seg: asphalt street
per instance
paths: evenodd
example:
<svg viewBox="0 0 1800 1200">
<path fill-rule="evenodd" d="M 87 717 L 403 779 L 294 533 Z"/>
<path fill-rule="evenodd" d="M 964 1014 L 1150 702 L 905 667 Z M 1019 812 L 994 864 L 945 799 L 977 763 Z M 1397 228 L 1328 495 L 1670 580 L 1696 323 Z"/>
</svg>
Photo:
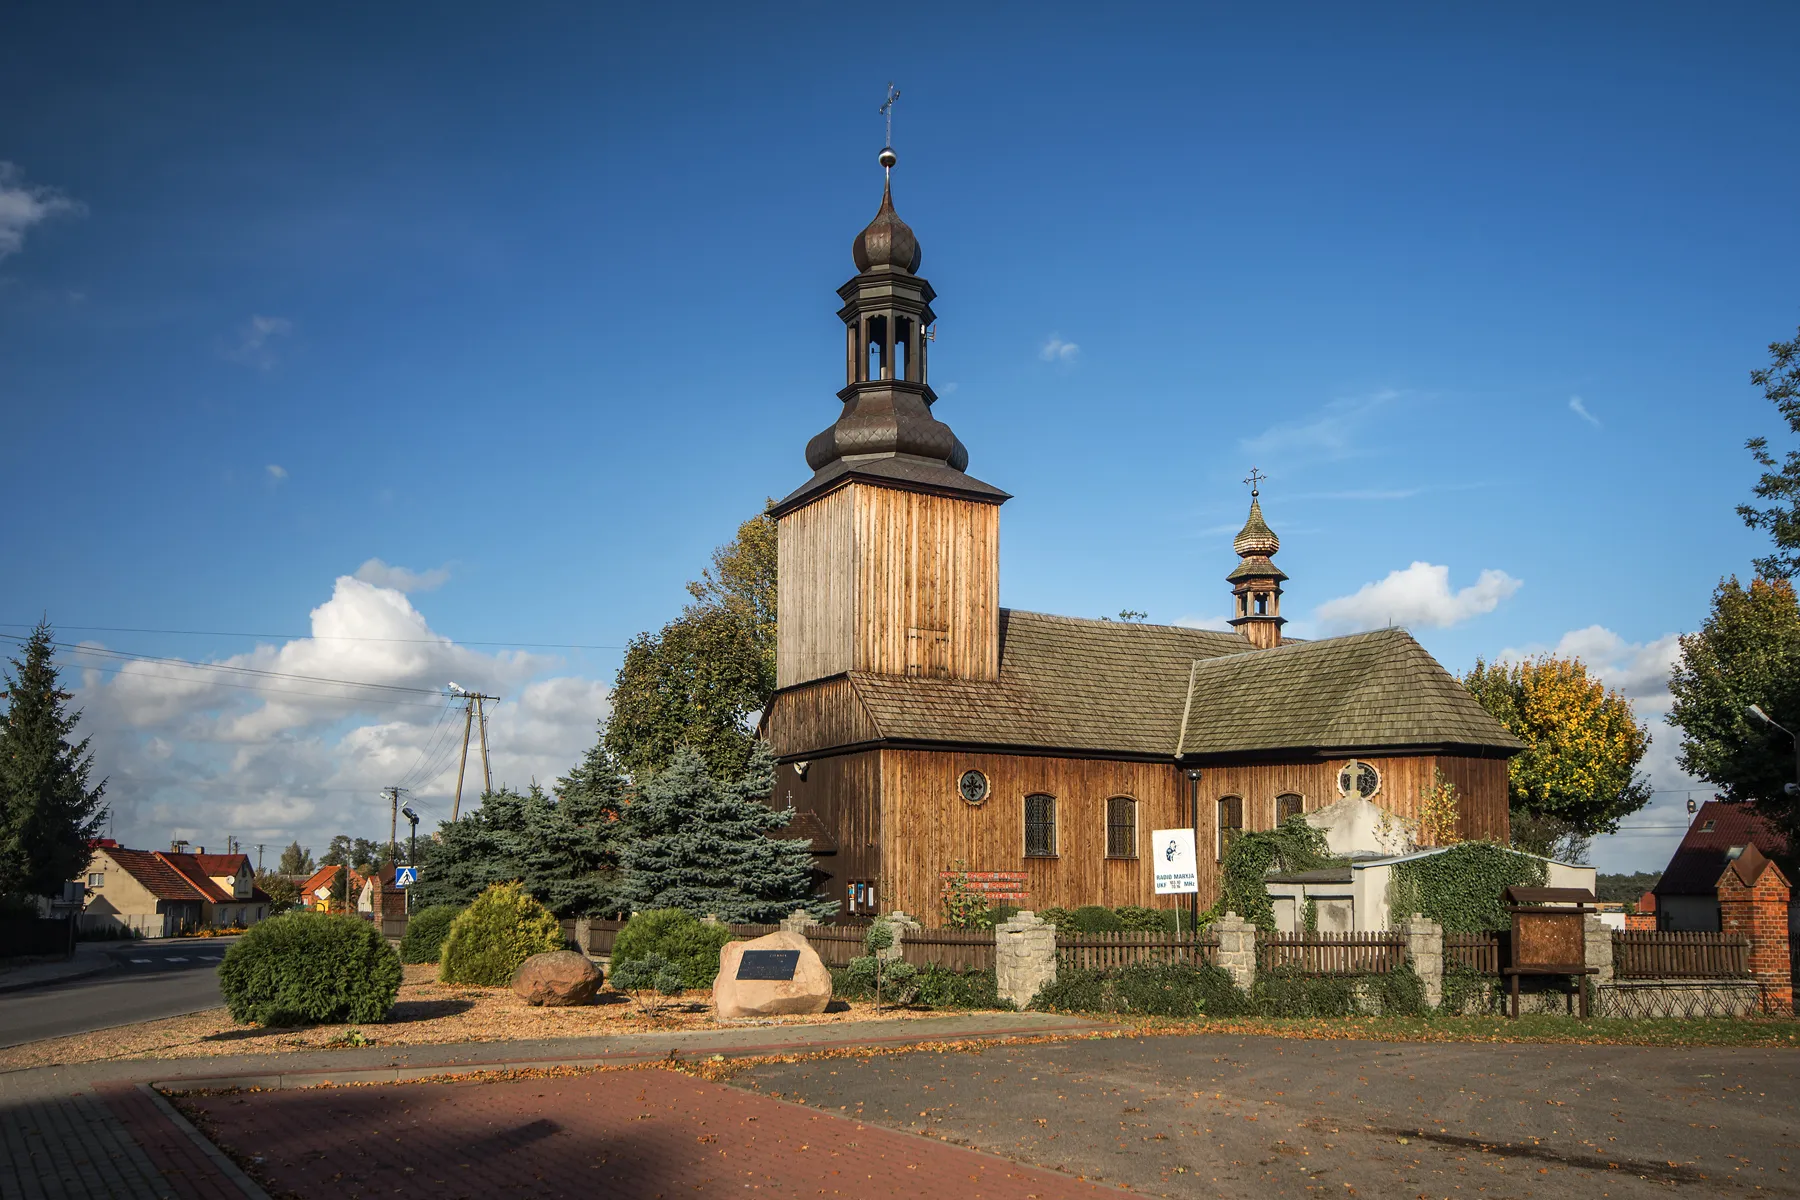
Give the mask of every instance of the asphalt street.
<svg viewBox="0 0 1800 1200">
<path fill-rule="evenodd" d="M 222 1005 L 216 970 L 233 938 L 122 943 L 107 953 L 114 965 L 103 974 L 26 990 L 0 993 L 0 1047 L 41 1039 L 75 1035 L 125 1024 L 185 1014 Z"/>
<path fill-rule="evenodd" d="M 762 1064 L 736 1077 L 736 1085 L 862 1121 L 914 1132 L 1153 1196 L 1271 1196 L 1617 1198 L 1681 1194 L 1800 1196 L 1800 1053 L 1791 1050 L 1689 1049 L 1562 1045 L 1402 1044 L 1204 1036 L 1085 1040 L 993 1049 L 980 1053 L 914 1053 Z"/>
</svg>

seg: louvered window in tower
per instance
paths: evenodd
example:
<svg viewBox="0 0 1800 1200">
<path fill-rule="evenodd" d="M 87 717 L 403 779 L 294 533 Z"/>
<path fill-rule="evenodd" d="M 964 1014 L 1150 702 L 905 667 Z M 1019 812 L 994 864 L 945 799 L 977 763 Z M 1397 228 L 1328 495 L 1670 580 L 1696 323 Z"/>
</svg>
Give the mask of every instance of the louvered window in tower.
<svg viewBox="0 0 1800 1200">
<path fill-rule="evenodd" d="M 1136 801 L 1130 797 L 1114 796 L 1107 801 L 1106 815 L 1107 823 L 1107 858 L 1137 858 L 1137 824 Z"/>
<path fill-rule="evenodd" d="M 1049 795 L 1036 794 L 1025 797 L 1025 854 L 1029 857 L 1053 857 L 1057 854 L 1056 831 L 1055 798 Z"/>
</svg>

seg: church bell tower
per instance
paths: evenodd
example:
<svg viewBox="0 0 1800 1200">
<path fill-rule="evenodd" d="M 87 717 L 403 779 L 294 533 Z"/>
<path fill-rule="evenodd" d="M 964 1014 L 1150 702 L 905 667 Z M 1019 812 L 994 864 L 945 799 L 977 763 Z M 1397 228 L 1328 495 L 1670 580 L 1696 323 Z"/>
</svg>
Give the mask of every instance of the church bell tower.
<svg viewBox="0 0 1800 1200">
<path fill-rule="evenodd" d="M 891 202 L 891 172 L 897 158 L 889 147 L 879 157 L 887 177 L 878 213 L 851 245 L 857 274 L 838 290 L 846 333 L 845 386 L 836 394 L 843 407 L 835 422 L 810 440 L 805 451 L 812 478 L 772 508 L 779 534 L 777 685 L 784 688 L 850 671 L 941 679 L 996 679 L 999 665 L 998 510 L 1009 494 L 966 474 L 968 450 L 931 411 L 938 398 L 929 383 L 928 358 L 935 291 L 917 272 L 922 258 L 919 242 Z"/>
<path fill-rule="evenodd" d="M 1256 649 L 1267 649 L 1280 645 L 1285 618 L 1280 616 L 1281 583 L 1288 578 L 1271 560 L 1280 547 L 1279 539 L 1265 521 L 1259 502 L 1259 484 L 1263 477 L 1254 468 L 1249 478 L 1252 500 L 1246 524 L 1233 541 L 1233 548 L 1242 560 L 1226 579 L 1234 586 L 1235 614 L 1229 623 L 1243 634 Z"/>
</svg>

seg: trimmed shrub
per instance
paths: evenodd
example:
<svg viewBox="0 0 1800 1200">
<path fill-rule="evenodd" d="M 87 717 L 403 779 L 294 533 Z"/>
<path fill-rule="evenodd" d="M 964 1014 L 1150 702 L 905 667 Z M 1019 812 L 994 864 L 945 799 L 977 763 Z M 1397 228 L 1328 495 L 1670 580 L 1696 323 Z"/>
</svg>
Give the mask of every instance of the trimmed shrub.
<svg viewBox="0 0 1800 1200">
<path fill-rule="evenodd" d="M 1115 915 L 1123 929 L 1131 931 L 1161 932 L 1170 927 L 1165 918 L 1165 910 L 1143 906 L 1122 906 L 1115 910 Z"/>
<path fill-rule="evenodd" d="M 1082 933 L 1096 933 L 1120 931 L 1126 927 L 1123 921 L 1111 910 L 1103 906 L 1091 905 L 1078 908 L 1072 913 L 1072 924 L 1075 931 Z"/>
<path fill-rule="evenodd" d="M 658 953 L 652 952 L 641 958 L 624 963 L 615 962 L 611 982 L 614 989 L 632 995 L 641 1007 L 651 1012 L 660 1012 L 668 1000 L 679 995 L 684 989 L 684 980 L 681 968 Z"/>
<path fill-rule="evenodd" d="M 461 906 L 444 904 L 427 907 L 410 918 L 400 945 L 401 962 L 409 964 L 438 963 L 442 945 L 455 919 L 464 911 Z"/>
<path fill-rule="evenodd" d="M 352 916 L 296 913 L 273 917 L 255 925 L 227 950 L 217 976 L 233 1020 L 266 1026 L 385 1021 L 395 1001 L 402 976 L 400 959 L 373 924 Z"/>
<path fill-rule="evenodd" d="M 1108 969 L 1059 969 L 1057 979 L 1043 988 L 1030 1006 L 1036 1009 L 1072 1012 L 1095 1012 L 1191 1018 L 1207 1016 L 1240 1016 L 1251 1012 L 1251 1000 L 1235 987 L 1228 972 L 1219 967 L 1178 964 L 1148 964 Z"/>
<path fill-rule="evenodd" d="M 444 982 L 489 987 L 507 987 L 520 964 L 533 955 L 563 949 L 563 938 L 559 921 L 518 882 L 491 885 L 454 919 L 441 947 L 439 979 Z"/>
<path fill-rule="evenodd" d="M 1011 1010 L 1016 1006 L 998 996 L 996 972 L 992 970 L 958 972 L 933 964 L 922 968 L 919 973 L 916 1002 L 934 1009 L 968 1009 Z"/>
<path fill-rule="evenodd" d="M 1053 906 L 1038 911 L 1036 915 L 1043 921 L 1054 926 L 1065 932 L 1074 932 L 1073 911 L 1062 907 Z"/>
<path fill-rule="evenodd" d="M 710 988 L 717 975 L 722 947 L 734 938 L 728 927 L 701 922 L 690 913 L 680 909 L 662 909 L 635 914 L 617 934 L 612 957 L 615 964 L 640 960 L 658 953 L 681 971 L 685 986 L 692 989 Z"/>
</svg>

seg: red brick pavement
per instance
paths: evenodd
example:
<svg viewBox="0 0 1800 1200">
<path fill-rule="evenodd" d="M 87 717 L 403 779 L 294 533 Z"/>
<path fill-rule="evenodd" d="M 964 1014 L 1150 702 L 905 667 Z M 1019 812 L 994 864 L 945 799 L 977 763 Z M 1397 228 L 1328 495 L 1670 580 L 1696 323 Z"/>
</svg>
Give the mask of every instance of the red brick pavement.
<svg viewBox="0 0 1800 1200">
<path fill-rule="evenodd" d="M 179 1098 L 178 1102 L 216 1142 L 240 1158 L 261 1157 L 251 1171 L 273 1192 L 331 1200 L 403 1193 L 440 1200 L 517 1195 L 549 1197 L 738 1198 L 751 1194 L 957 1200 L 1071 1200 L 1121 1194 L 1117 1190 L 663 1070 L 651 1069 L 560 1078 L 298 1090 Z"/>
<path fill-rule="evenodd" d="M 148 1095 L 133 1084 L 100 1085 L 96 1093 L 161 1175 L 169 1190 L 181 1200 L 244 1200 L 244 1193 L 220 1172 L 218 1167 L 182 1128 L 173 1123 Z"/>
</svg>

